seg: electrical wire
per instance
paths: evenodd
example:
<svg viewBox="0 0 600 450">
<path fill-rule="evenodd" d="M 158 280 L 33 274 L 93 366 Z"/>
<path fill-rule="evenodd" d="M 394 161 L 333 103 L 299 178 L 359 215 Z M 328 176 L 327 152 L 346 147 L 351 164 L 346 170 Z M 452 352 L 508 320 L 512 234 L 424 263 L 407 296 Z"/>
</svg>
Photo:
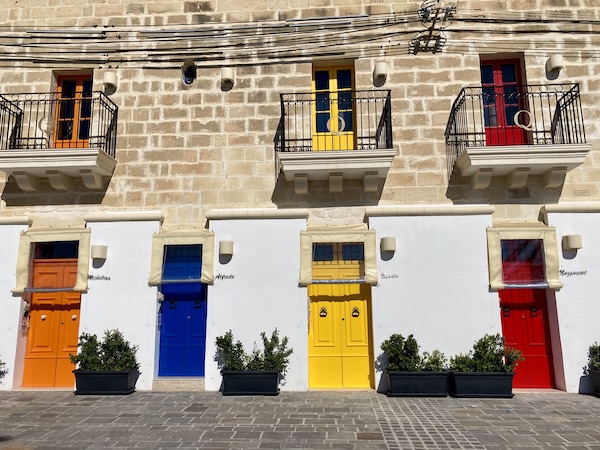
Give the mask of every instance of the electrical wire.
<svg viewBox="0 0 600 450">
<path fill-rule="evenodd" d="M 172 67 L 189 58 L 194 59 L 199 67 L 239 66 L 310 61 L 315 57 L 343 57 L 348 58 L 407 55 L 411 38 L 423 31 L 421 21 L 415 11 L 375 15 L 326 17 L 278 21 L 213 23 L 192 26 L 185 24 L 140 26 L 136 25 L 99 25 L 90 27 L 53 25 L 48 27 L 0 26 L 0 68 L 28 65 L 47 67 L 88 64 L 103 67 L 159 68 Z M 450 26 L 441 28 L 449 38 L 443 52 L 448 53 L 470 53 L 514 51 L 515 46 L 534 53 L 562 50 L 564 55 L 598 57 L 596 36 L 600 34 L 600 21 L 591 13 L 584 11 L 489 11 L 474 9 L 459 11 L 452 19 Z M 577 36 L 566 41 L 564 35 Z M 502 36 L 513 37 L 503 41 Z"/>
</svg>

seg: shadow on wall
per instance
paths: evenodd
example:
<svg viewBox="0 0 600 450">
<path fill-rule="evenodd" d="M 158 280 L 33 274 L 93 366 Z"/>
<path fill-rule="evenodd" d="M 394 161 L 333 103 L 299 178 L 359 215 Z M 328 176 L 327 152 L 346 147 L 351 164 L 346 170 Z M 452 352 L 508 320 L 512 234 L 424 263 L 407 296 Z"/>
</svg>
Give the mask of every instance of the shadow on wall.
<svg viewBox="0 0 600 450">
<path fill-rule="evenodd" d="M 333 193 L 329 191 L 329 181 L 309 181 L 308 189 L 308 193 L 305 195 L 296 194 L 294 188 L 294 182 L 286 180 L 284 175 L 280 172 L 270 200 L 279 207 L 288 208 L 336 206 L 374 206 L 378 205 L 382 194 L 382 184 L 380 180 L 378 191 L 372 192 L 364 192 L 363 180 L 343 179 L 343 192 Z"/>
<path fill-rule="evenodd" d="M 493 177 L 490 186 L 484 189 L 473 189 L 470 178 L 461 176 L 460 170 L 455 167 L 451 176 L 446 192 L 446 197 L 455 204 L 537 204 L 541 203 L 550 204 L 557 204 L 562 194 L 562 186 L 558 188 L 544 188 L 542 185 L 542 177 L 538 175 L 529 177 L 527 185 L 521 188 L 515 189 L 508 189 L 506 185 L 506 177 Z"/>
<path fill-rule="evenodd" d="M 389 388 L 387 377 L 383 371 L 388 367 L 388 361 L 386 356 L 382 351 L 375 359 L 375 367 L 376 371 L 380 372 L 381 374 L 378 386 L 377 387 L 377 393 L 384 393 L 388 392 Z"/>
<path fill-rule="evenodd" d="M 12 207 L 21 206 L 58 205 L 74 205 L 101 204 L 106 194 L 106 190 L 98 191 L 89 190 L 84 186 L 82 181 L 75 182 L 72 190 L 66 191 L 59 191 L 52 188 L 47 180 L 41 180 L 41 190 L 33 192 L 27 192 L 20 189 L 12 176 L 7 179 L 1 198 L 7 205 Z"/>
</svg>

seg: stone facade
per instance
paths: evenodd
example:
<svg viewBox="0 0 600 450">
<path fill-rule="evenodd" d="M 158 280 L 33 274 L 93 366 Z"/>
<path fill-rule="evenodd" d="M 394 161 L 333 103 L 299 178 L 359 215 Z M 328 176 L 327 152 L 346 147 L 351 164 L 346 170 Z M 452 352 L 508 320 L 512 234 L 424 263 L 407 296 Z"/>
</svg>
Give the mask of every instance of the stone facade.
<svg viewBox="0 0 600 450">
<path fill-rule="evenodd" d="M 34 195 L 22 193 L 12 181 L 4 179 L 0 215 L 32 215 L 35 220 L 56 211 L 74 215 L 92 211 L 162 208 L 168 224 L 202 223 L 209 208 L 300 207 L 323 208 L 354 205 L 499 203 L 496 217 L 534 216 L 542 203 L 594 201 L 600 200 L 598 142 L 600 135 L 595 121 L 600 85 L 595 78 L 598 66 L 590 56 L 596 9 L 582 1 L 537 1 L 535 6 L 518 1 L 460 2 L 454 21 L 444 27 L 447 40 L 442 52 L 408 54 L 409 40 L 425 28 L 417 19 L 420 2 L 358 1 L 257 1 L 247 2 L 211 1 L 187 2 L 32 2 L 2 6 L 3 21 L 11 23 L 9 44 L 32 41 L 70 60 L 67 64 L 29 62 L 38 48 L 4 46 L 5 55 L 18 55 L 17 61 L 4 62 L 0 75 L 2 93 L 51 91 L 57 74 L 73 70 L 93 70 L 96 90 L 101 90 L 104 71 L 116 71 L 119 89 L 111 98 L 119 107 L 117 154 L 118 164 L 105 193 L 97 193 L 80 186 L 69 193 L 57 192 L 49 187 Z M 385 88 L 392 90 L 393 140 L 397 155 L 383 186 L 377 192 L 365 193 L 358 182 L 346 181 L 343 193 L 329 194 L 326 183 L 314 183 L 306 196 L 294 194 L 293 185 L 277 174 L 273 142 L 281 112 L 280 93 L 310 91 L 312 61 L 340 59 L 320 56 L 316 43 L 334 39 L 325 25 L 291 35 L 307 40 L 307 49 L 299 49 L 259 30 L 247 38 L 249 58 L 242 58 L 245 52 L 226 47 L 225 31 L 260 26 L 290 24 L 289 20 L 333 16 L 357 16 L 349 27 L 355 29 L 381 17 L 398 24 L 369 31 L 374 40 L 363 45 L 353 43 L 351 34 L 345 38 L 355 67 L 356 89 L 373 89 L 372 69 L 381 60 L 390 68 Z M 455 177 L 448 184 L 444 132 L 452 103 L 462 87 L 480 84 L 480 54 L 523 55 L 527 84 L 548 84 L 543 66 L 549 54 L 562 53 L 566 62 L 558 82 L 580 83 L 586 135 L 593 147 L 584 164 L 568 173 L 563 187 L 545 190 L 533 176 L 524 189 L 510 190 L 498 179 L 485 191 L 472 191 L 468 180 Z M 106 40 L 68 40 L 56 49 L 62 38 L 30 34 L 53 28 L 104 32 Z M 186 30 L 216 30 L 201 40 L 152 39 L 143 33 Z M 182 84 L 179 67 L 187 54 L 197 61 L 197 79 L 190 85 Z M 279 43 L 282 55 L 289 47 L 305 61 L 297 63 L 275 56 L 267 65 L 261 54 Z M 219 73 L 222 65 L 235 67 L 235 85 L 230 91 L 221 90 Z M 193 47 L 213 47 L 217 53 L 205 55 Z M 160 58 L 158 49 L 176 48 Z M 505 19 L 520 19 L 522 23 L 501 23 Z M 84 53 L 102 49 L 98 57 Z"/>
<path fill-rule="evenodd" d="M 215 338 L 232 328 L 249 348 L 261 333 L 278 327 L 294 349 L 284 390 L 305 390 L 318 386 L 311 382 L 311 305 L 317 303 L 307 286 L 332 283 L 348 286 L 348 278 L 312 279 L 313 251 L 321 244 L 362 247 L 362 278 L 350 280 L 365 291 L 364 359 L 369 359 L 363 387 L 381 388 L 380 344 L 393 333 L 414 333 L 425 350 L 439 348 L 449 356 L 467 351 L 477 337 L 504 332 L 504 317 L 499 312 L 504 286 L 501 240 L 535 243 L 547 279 L 525 289 L 543 294 L 546 364 L 543 387 L 576 392 L 590 391 L 581 373 L 588 345 L 596 340 L 600 304 L 592 300 L 600 289 L 599 266 L 594 250 L 600 245 L 600 132 L 598 121 L 600 82 L 595 36 L 600 25 L 598 0 L 462 0 L 457 6 L 445 1 L 335 0 L 230 0 L 125 2 L 118 0 L 0 0 L 0 137 L 10 142 L 4 99 L 13 94 L 57 93 L 59 77 L 68 74 L 93 74 L 93 89 L 118 106 L 115 173 L 104 177 L 102 189 L 88 187 L 99 180 L 87 172 L 69 181 L 55 170 L 30 190 L 23 189 L 29 167 L 0 175 L 0 236 L 5 254 L 0 261 L 0 293 L 7 305 L 0 319 L 0 354 L 11 374 L 0 381 L 0 389 L 21 388 L 27 368 L 31 306 L 37 291 L 31 288 L 34 254 L 48 244 L 77 242 L 77 283 L 74 288 L 52 287 L 58 293 L 81 291 L 79 332 L 99 332 L 118 327 L 140 347 L 141 373 L 138 389 L 152 389 L 170 375 L 160 374 L 162 329 L 163 273 L 168 247 L 201 248 L 200 274 L 191 281 L 205 288 L 204 307 L 201 385 L 216 392 L 222 382 L 215 358 Z M 566 174 L 552 185 L 540 171 L 519 182 L 523 171 L 491 177 L 490 184 L 476 190 L 474 178 L 449 161 L 445 133 L 454 103 L 464 87 L 481 85 L 481 62 L 491 59 L 519 60 L 523 84 L 553 90 L 547 85 L 579 86 L 585 142 L 575 142 L 586 149 L 581 161 L 557 164 Z M 367 187 L 367 176 L 338 179 L 336 173 L 309 180 L 307 192 L 281 169 L 277 150 L 282 112 L 282 93 L 312 93 L 314 69 L 336 65 L 353 66 L 355 91 L 390 90 L 392 149 L 375 147 L 388 155 L 389 171 Z M 551 55 L 562 55 L 565 67 L 552 75 L 545 66 Z M 556 116 L 544 118 L 552 129 L 552 148 L 560 148 Z M 24 160 L 36 151 L 43 171 L 47 148 L 21 149 Z M 89 257 L 94 244 L 109 250 L 102 264 Z M 564 235 L 583 240 L 583 249 L 560 246 Z M 182 67 L 192 61 L 197 71 L 186 83 L 182 78 Z M 387 66 L 385 83 L 373 78 L 378 62 Z M 105 91 L 105 75 L 116 75 L 116 92 Z M 234 255 L 219 254 L 219 242 L 233 243 Z M 383 236 L 397 246 L 395 253 L 379 249 Z M 551 151 L 546 156 L 520 164 L 553 164 Z M 14 141 L 0 148 L 0 165 L 15 146 Z M 222 69 L 233 70 L 233 85 L 222 82 Z M 540 387 L 535 376 L 520 386 Z M 349 305 L 350 295 L 335 297 Z"/>
</svg>

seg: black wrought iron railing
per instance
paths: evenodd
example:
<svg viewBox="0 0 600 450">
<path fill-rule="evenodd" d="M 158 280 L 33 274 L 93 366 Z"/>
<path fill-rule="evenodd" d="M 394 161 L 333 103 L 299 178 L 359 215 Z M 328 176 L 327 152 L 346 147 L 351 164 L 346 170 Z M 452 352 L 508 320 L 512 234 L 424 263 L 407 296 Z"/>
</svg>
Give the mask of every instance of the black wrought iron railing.
<svg viewBox="0 0 600 450">
<path fill-rule="evenodd" d="M 326 150 L 344 150 L 389 149 L 393 148 L 392 140 L 391 95 L 389 90 L 373 90 L 369 91 L 349 91 L 336 93 L 289 93 L 281 94 L 281 116 L 275 140 L 275 149 L 279 152 L 304 152 Z"/>
<path fill-rule="evenodd" d="M 452 173 L 455 162 L 467 147 L 484 146 L 507 146 L 506 151 L 510 153 L 510 146 L 521 145 L 577 144 L 586 142 L 579 88 L 578 84 L 549 84 L 541 85 L 464 87 L 453 104 L 445 134 L 447 154 L 448 174 Z"/>
<path fill-rule="evenodd" d="M 118 107 L 103 92 L 92 92 L 90 97 L 59 98 L 59 94 L 55 93 L 15 94 L 0 95 L 0 151 L 8 149 L 17 150 L 75 148 L 97 148 L 115 158 Z"/>
</svg>

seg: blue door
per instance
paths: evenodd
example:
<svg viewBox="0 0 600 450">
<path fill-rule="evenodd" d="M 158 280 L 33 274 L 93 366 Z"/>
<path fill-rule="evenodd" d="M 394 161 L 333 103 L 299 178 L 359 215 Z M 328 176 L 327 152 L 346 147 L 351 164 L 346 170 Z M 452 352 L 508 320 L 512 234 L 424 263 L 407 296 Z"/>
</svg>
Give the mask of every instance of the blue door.
<svg viewBox="0 0 600 450">
<path fill-rule="evenodd" d="M 200 282 L 202 245 L 178 245 L 165 247 L 165 253 L 161 291 L 164 297 L 161 306 L 159 376 L 205 376 L 206 322 L 207 313 L 206 286 Z"/>
</svg>

